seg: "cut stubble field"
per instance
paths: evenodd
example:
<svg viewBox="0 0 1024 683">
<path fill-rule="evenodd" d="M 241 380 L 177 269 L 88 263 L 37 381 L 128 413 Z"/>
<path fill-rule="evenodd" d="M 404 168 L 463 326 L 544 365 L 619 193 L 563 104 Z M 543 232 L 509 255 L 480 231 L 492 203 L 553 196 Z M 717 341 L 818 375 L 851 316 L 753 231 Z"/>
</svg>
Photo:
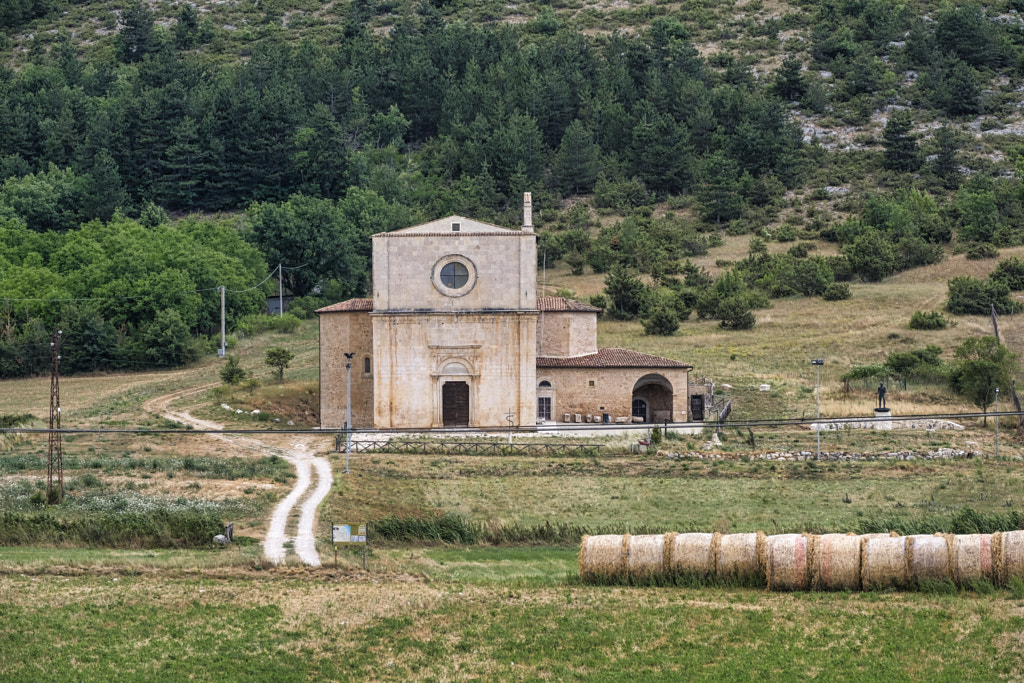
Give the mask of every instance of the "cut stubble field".
<svg viewBox="0 0 1024 683">
<path fill-rule="evenodd" d="M 223 550 L 135 551 L 76 548 L 0 548 L 0 676 L 7 680 L 89 680 L 157 677 L 416 680 L 479 678 L 695 679 L 820 678 L 830 680 L 1019 679 L 1024 676 L 1024 594 L 1010 589 L 942 590 L 915 593 L 775 594 L 746 588 L 581 586 L 573 546 L 461 547 L 428 542 L 371 544 L 366 573 L 357 555 L 343 551 L 334 567 L 328 531 L 332 522 L 453 513 L 470 523 L 493 527 L 567 524 L 624 531 L 638 527 L 672 531 L 847 531 L 870 519 L 948 516 L 968 507 L 988 515 L 1021 509 L 1022 474 L 1017 460 L 976 458 L 944 461 L 774 462 L 747 458 L 748 452 L 816 450 L 816 435 L 804 428 L 723 429 L 720 462 L 624 452 L 634 437 L 609 439 L 612 453 L 596 458 L 359 454 L 346 477 L 341 456 L 332 453 L 336 485 L 319 510 L 317 533 L 325 568 L 266 567 L 256 545 Z M 991 331 L 987 317 L 965 317 L 945 332 L 912 332 L 905 327 L 911 312 L 942 307 L 946 272 L 921 269 L 878 285 L 854 284 L 852 300 L 832 304 L 812 299 L 777 300 L 750 332 L 725 332 L 713 321 L 687 321 L 673 338 L 642 336 L 636 322 L 600 321 L 599 345 L 627 347 L 692 362 L 695 378 L 714 378 L 719 395 L 734 399 L 734 418 L 810 418 L 815 408 L 811 357 L 822 357 L 822 414 L 833 417 L 869 414 L 875 400 L 868 386 L 844 391 L 838 378 L 853 365 L 881 361 L 888 352 L 940 344 L 946 358 L 962 339 Z M 276 464 L 245 465 L 258 454 L 230 452 L 207 436 L 183 435 L 76 435 L 67 440 L 64 453 L 78 464 L 68 474 L 80 487 L 98 480 L 88 494 L 132 488 L 141 494 L 234 499 L 248 505 L 242 533 L 261 538 L 271 506 L 293 483 Z M 62 379 L 65 426 L 167 426 L 141 409 L 150 398 L 217 381 L 218 361 L 209 358 L 196 367 L 169 372 Z M 292 337 L 268 335 L 241 341 L 236 349 L 246 369 L 266 376 L 262 355 L 269 346 L 288 345 L 297 355 L 283 385 L 182 399 L 169 407 L 241 427 L 261 426 L 219 405 L 304 396 L 316 376 L 317 336 L 314 320 Z M 994 429 L 971 420 L 965 432 L 839 432 L 822 434 L 822 451 L 874 453 L 968 447 L 988 456 L 994 452 Z M 975 410 L 938 386 L 911 387 L 889 394 L 897 415 Z M 47 414 L 48 378 L 3 382 L 0 413 Z M 600 288 L 603 276 L 575 277 L 549 270 L 547 287 Z M 1004 342 L 1023 351 L 1024 323 L 1019 316 L 1000 319 Z M 46 439 L 37 434 L 15 445 L 5 457 L 44 456 Z M 699 453 L 707 434 L 665 441 L 664 452 Z M 44 470 L 4 471 L 5 487 L 45 476 Z M 1023 454 L 1005 419 L 1001 455 L 1014 458 Z M 239 457 L 223 469 L 212 463 Z M 148 458 L 147 469 L 127 465 Z"/>
</svg>

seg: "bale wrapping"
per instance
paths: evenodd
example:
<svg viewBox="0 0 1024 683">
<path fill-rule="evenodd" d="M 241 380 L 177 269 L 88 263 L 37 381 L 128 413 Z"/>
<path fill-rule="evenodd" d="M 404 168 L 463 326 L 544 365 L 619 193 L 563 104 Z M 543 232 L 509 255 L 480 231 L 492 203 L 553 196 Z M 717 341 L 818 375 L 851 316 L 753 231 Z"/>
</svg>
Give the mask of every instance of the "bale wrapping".
<svg viewBox="0 0 1024 683">
<path fill-rule="evenodd" d="M 1002 568 L 1002 532 L 995 532 L 992 536 L 991 560 L 992 564 L 992 570 L 994 582 L 997 586 L 1005 585 Z"/>
<path fill-rule="evenodd" d="M 628 535 L 599 535 L 597 536 L 585 536 L 581 545 L 581 551 L 579 561 L 580 577 L 586 579 L 626 576 L 627 566 Z"/>
<path fill-rule="evenodd" d="M 662 565 L 666 573 L 671 573 L 673 570 L 673 562 L 674 542 L 678 532 L 668 532 L 664 534 L 663 549 L 663 556 Z"/>
<path fill-rule="evenodd" d="M 674 573 L 704 577 L 713 573 L 715 566 L 714 542 L 716 535 L 711 533 L 684 533 L 675 535 L 672 544 L 672 561 L 668 568 Z"/>
<path fill-rule="evenodd" d="M 939 534 L 931 535 L 915 535 L 907 537 L 905 557 L 907 579 L 911 582 L 930 581 L 942 581 L 952 579 L 950 564 L 949 550 L 946 538 Z"/>
<path fill-rule="evenodd" d="M 908 583 L 908 576 L 906 558 L 906 548 L 907 538 L 873 534 L 861 536 L 861 583 L 864 590 L 894 587 L 905 587 Z"/>
<path fill-rule="evenodd" d="M 627 543 L 627 569 L 629 577 L 641 577 L 646 578 L 657 575 L 664 575 L 665 571 L 664 564 L 664 535 L 638 535 L 629 537 Z"/>
<path fill-rule="evenodd" d="M 812 538 L 810 567 L 811 573 L 811 587 L 816 590 L 859 590 L 861 586 L 861 537 L 850 534 L 826 534 Z"/>
<path fill-rule="evenodd" d="M 1024 578 L 1024 530 L 1001 532 L 999 553 L 998 572 L 998 580 L 1000 585 L 1006 586 L 1012 577 Z"/>
<path fill-rule="evenodd" d="M 718 576 L 724 578 L 746 578 L 763 576 L 761 565 L 758 560 L 758 533 L 745 533 L 743 534 L 730 534 L 721 536 L 717 569 Z"/>
<path fill-rule="evenodd" d="M 808 556 L 808 537 L 798 534 L 784 534 L 766 537 L 766 577 L 769 590 L 804 590 L 808 588 L 810 578 Z"/>
<path fill-rule="evenodd" d="M 967 586 L 977 581 L 987 580 L 996 582 L 992 572 L 992 534 L 973 534 L 971 535 L 955 535 L 950 540 L 952 547 L 952 571 L 953 579 L 958 585 Z"/>
</svg>

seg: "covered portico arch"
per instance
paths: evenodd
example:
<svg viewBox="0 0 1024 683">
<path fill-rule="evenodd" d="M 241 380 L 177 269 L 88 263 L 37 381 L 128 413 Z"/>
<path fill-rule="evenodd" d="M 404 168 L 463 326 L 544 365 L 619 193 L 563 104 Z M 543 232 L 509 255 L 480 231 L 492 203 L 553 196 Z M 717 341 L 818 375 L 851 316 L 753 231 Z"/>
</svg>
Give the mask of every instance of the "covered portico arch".
<svg viewBox="0 0 1024 683">
<path fill-rule="evenodd" d="M 637 418 L 642 418 L 644 422 L 667 422 L 672 421 L 674 392 L 671 382 L 663 375 L 656 373 L 649 373 L 637 380 L 632 389 L 632 417 Z"/>
</svg>

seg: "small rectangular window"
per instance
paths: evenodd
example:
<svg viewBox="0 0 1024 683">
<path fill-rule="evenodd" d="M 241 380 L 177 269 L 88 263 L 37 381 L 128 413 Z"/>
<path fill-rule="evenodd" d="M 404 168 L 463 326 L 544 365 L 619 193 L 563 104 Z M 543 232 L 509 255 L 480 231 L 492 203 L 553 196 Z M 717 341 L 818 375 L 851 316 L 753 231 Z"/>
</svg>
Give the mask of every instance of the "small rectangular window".
<svg viewBox="0 0 1024 683">
<path fill-rule="evenodd" d="M 459 232 L 461 228 L 461 227 L 460 223 L 452 223 L 452 231 L 455 232 Z"/>
<path fill-rule="evenodd" d="M 594 387 L 595 385 L 595 381 L 593 380 L 589 380 L 588 385 L 590 387 Z"/>
</svg>

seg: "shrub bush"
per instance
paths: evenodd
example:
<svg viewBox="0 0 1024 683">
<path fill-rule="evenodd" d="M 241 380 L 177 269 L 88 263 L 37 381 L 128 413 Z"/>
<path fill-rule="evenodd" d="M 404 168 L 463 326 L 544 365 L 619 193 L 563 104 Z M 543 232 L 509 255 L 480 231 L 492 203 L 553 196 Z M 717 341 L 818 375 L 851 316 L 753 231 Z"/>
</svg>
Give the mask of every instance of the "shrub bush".
<svg viewBox="0 0 1024 683">
<path fill-rule="evenodd" d="M 241 367 L 237 356 L 231 355 L 227 355 L 226 360 L 226 364 L 220 370 L 219 374 L 223 382 L 230 385 L 238 385 L 246 378 L 247 372 Z"/>
<path fill-rule="evenodd" d="M 284 333 L 294 332 L 301 324 L 300 319 L 289 313 L 282 315 L 251 314 L 242 317 L 236 324 L 236 331 L 245 336 L 252 336 L 269 331 Z"/>
<path fill-rule="evenodd" d="M 837 301 L 851 298 L 851 291 L 848 283 L 844 282 L 833 282 L 827 286 L 822 294 L 822 299 L 826 301 Z"/>
<path fill-rule="evenodd" d="M 675 312 L 666 306 L 657 306 L 648 317 L 642 319 L 641 321 L 645 334 L 650 335 L 671 336 L 679 329 L 679 319 Z"/>
<path fill-rule="evenodd" d="M 1000 262 L 990 276 L 990 280 L 1004 283 L 1013 291 L 1017 291 L 1024 290 L 1024 259 L 1014 256 Z"/>
<path fill-rule="evenodd" d="M 1010 289 L 1004 282 L 995 280 L 984 281 L 966 276 L 958 276 L 951 279 L 948 285 L 948 297 L 946 309 L 950 312 L 957 315 L 988 315 L 993 305 L 997 313 L 1004 314 L 1019 311 L 1021 307 L 1010 298 Z"/>
<path fill-rule="evenodd" d="M 944 329 L 948 327 L 950 321 L 939 312 L 935 311 L 921 312 L 923 311 L 915 311 L 910 320 L 909 325 L 910 329 L 919 330 L 933 330 Z"/>
<path fill-rule="evenodd" d="M 999 253 L 998 249 L 990 243 L 986 242 L 977 242 L 966 245 L 964 252 L 967 260 L 980 260 L 999 257 Z"/>
</svg>

